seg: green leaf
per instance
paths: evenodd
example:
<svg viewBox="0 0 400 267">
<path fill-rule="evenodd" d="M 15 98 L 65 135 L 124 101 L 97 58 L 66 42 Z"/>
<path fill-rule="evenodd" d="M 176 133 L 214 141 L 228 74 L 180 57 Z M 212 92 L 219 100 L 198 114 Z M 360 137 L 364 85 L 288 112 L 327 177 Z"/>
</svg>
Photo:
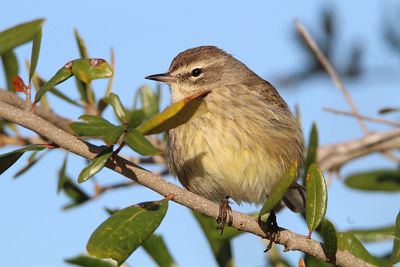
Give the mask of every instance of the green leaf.
<svg viewBox="0 0 400 267">
<path fill-rule="evenodd" d="M 33 39 L 31 55 L 31 60 L 29 74 L 29 84 L 35 72 L 37 66 L 40 50 L 42 35 L 42 30 L 41 28 L 34 34 Z"/>
<path fill-rule="evenodd" d="M 369 253 L 362 244 L 355 236 L 350 233 L 339 233 L 338 231 L 337 235 L 338 241 L 338 249 L 341 250 L 346 250 L 355 256 L 369 263 L 379 266 L 387 266 L 388 263 L 384 260 L 376 258 Z"/>
<path fill-rule="evenodd" d="M 67 96 L 57 89 L 57 88 L 54 87 L 49 90 L 50 93 L 67 102 L 73 105 L 78 107 L 82 107 L 83 106 L 76 101 Z"/>
<path fill-rule="evenodd" d="M 290 267 L 293 266 L 289 264 L 286 259 L 283 258 L 281 254 L 276 247 L 276 245 L 272 245 L 271 249 L 268 252 L 268 265 L 266 266 L 277 267 Z M 306 266 L 308 267 L 308 265 Z"/>
<path fill-rule="evenodd" d="M 220 232 L 218 229 L 218 225 L 215 220 L 205 216 L 193 210 L 192 213 L 196 219 L 203 231 L 206 237 L 215 258 L 219 266 L 234 266 L 234 261 L 232 253 L 231 243 L 230 240 L 235 236 L 231 236 L 231 238 L 224 238 L 226 231 L 231 229 L 230 227 L 226 227 L 222 236 L 220 236 Z M 235 230 L 238 236 L 241 232 Z"/>
<path fill-rule="evenodd" d="M 37 19 L 39 20 L 34 20 L 30 22 L 24 23 L 0 32 L 0 55 L 12 49 L 33 39 L 37 31 L 40 30 L 44 22 L 44 19 Z"/>
<path fill-rule="evenodd" d="M 280 201 L 281 200 L 288 189 L 294 182 L 296 179 L 298 175 L 297 166 L 297 162 L 295 161 L 291 163 L 291 164 L 280 180 L 272 187 L 270 192 L 271 192 L 259 213 L 259 217 L 263 216 L 265 214 L 269 213 Z"/>
<path fill-rule="evenodd" d="M 81 37 L 76 28 L 74 31 L 74 35 L 77 43 L 81 59 L 82 58 L 89 58 L 88 52 L 84 41 Z"/>
<path fill-rule="evenodd" d="M 98 227 L 91 236 L 87 245 L 87 249 L 90 255 L 102 258 L 112 258 L 121 264 L 155 231 L 160 224 L 164 217 L 168 208 L 168 200 L 165 199 L 161 201 L 149 202 L 142 203 L 128 207 L 117 212 L 111 216 Z"/>
<path fill-rule="evenodd" d="M 141 102 L 142 109 L 146 117 L 147 118 L 155 115 L 160 112 L 159 111 L 159 105 L 160 107 L 159 98 L 160 100 L 159 95 L 160 91 L 159 90 L 157 95 L 150 87 L 146 86 L 143 86 L 139 88 L 139 94 Z"/>
<path fill-rule="evenodd" d="M 46 151 L 44 152 L 39 156 L 37 156 L 37 155 L 39 151 L 34 151 L 31 155 L 28 160 L 28 164 L 18 171 L 14 176 L 14 178 L 16 178 L 20 176 L 29 170 L 46 155 Z"/>
<path fill-rule="evenodd" d="M 400 211 L 397 216 L 396 222 L 396 226 L 395 235 L 393 243 L 393 248 L 391 257 L 390 261 L 393 265 L 399 262 L 400 262 Z"/>
<path fill-rule="evenodd" d="M 36 94 L 35 98 L 34 103 L 38 103 L 43 95 L 48 91 L 54 87 L 56 85 L 66 80 L 72 76 L 72 69 L 71 71 L 72 62 L 68 62 L 68 63 L 58 70 L 56 74 L 46 83 L 42 86 Z"/>
<path fill-rule="evenodd" d="M 306 219 L 309 231 L 309 237 L 311 237 L 311 233 L 316 229 L 324 218 L 327 208 L 327 203 L 328 199 L 327 190 L 325 179 L 322 172 L 317 165 L 314 163 L 309 166 L 306 182 Z"/>
<path fill-rule="evenodd" d="M 82 204 L 91 199 L 86 193 L 79 188 L 77 184 L 73 182 L 73 180 L 68 177 L 65 177 L 63 183 L 62 188 L 63 192 L 73 201 L 70 204 L 63 206 L 64 211 L 65 210 L 70 209 L 74 207 L 76 207 Z"/>
<path fill-rule="evenodd" d="M 30 151 L 37 151 L 45 149 L 45 145 L 38 144 L 36 145 L 31 145 L 0 155 L 0 175 L 4 172 L 16 162 L 25 152 Z"/>
<path fill-rule="evenodd" d="M 376 242 L 394 238 L 395 228 L 394 224 L 393 226 L 389 226 L 376 228 L 368 229 L 356 229 L 348 231 L 361 241 L 364 242 Z"/>
<path fill-rule="evenodd" d="M 128 121 L 128 117 L 126 109 L 123 106 L 118 95 L 111 93 L 108 98 L 109 103 L 113 108 L 114 112 L 121 123 L 125 123 Z"/>
<path fill-rule="evenodd" d="M 118 267 L 118 263 L 114 261 L 109 259 L 101 259 L 87 255 L 82 255 L 77 256 L 73 258 L 69 258 L 64 260 L 67 264 L 68 263 L 75 265 L 86 267 Z"/>
<path fill-rule="evenodd" d="M 80 136 L 102 136 L 106 135 L 112 131 L 117 127 L 99 116 L 93 115 L 84 115 L 79 118 L 84 121 L 86 122 L 74 122 L 70 124 L 70 128 L 76 133 Z"/>
<path fill-rule="evenodd" d="M 150 255 L 152 259 L 156 262 L 158 266 L 163 267 L 173 267 L 177 266 L 166 245 L 161 235 L 152 234 L 146 241 L 142 244 L 142 246 L 146 252 Z"/>
<path fill-rule="evenodd" d="M 315 121 L 312 125 L 307 150 L 306 159 L 304 165 L 303 185 L 305 185 L 307 176 L 308 170 L 311 164 L 316 163 L 317 158 L 317 154 L 318 144 L 319 143 L 318 138 L 319 140 L 318 134 L 318 130 Z"/>
<path fill-rule="evenodd" d="M 305 256 L 305 261 L 306 267 L 334 267 L 335 265 L 325 262 L 322 261 L 314 257 L 307 254 Z"/>
<path fill-rule="evenodd" d="M 129 119 L 127 125 L 128 129 L 133 129 L 139 126 L 143 121 L 145 117 L 145 115 L 143 111 L 141 110 L 135 110 L 129 114 Z"/>
<path fill-rule="evenodd" d="M 84 58 L 82 59 L 77 59 L 72 62 L 72 72 L 75 76 L 77 78 L 84 83 L 89 84 L 92 80 L 111 77 L 113 75 L 113 71 L 111 67 L 104 59 L 92 58 Z"/>
<path fill-rule="evenodd" d="M 14 92 L 15 90 L 13 86 L 12 78 L 17 75 L 18 75 L 19 71 L 19 67 L 17 58 L 13 50 L 9 50 L 1 55 L 2 63 L 4 69 L 4 73 L 7 81 L 7 89 L 10 91 Z"/>
<path fill-rule="evenodd" d="M 173 104 L 168 107 L 162 112 L 154 116 L 144 123 L 138 127 L 138 130 L 145 135 L 155 134 L 163 132 L 176 127 L 187 122 L 194 114 L 203 114 L 207 111 L 205 106 L 201 107 L 202 102 L 203 98 L 211 91 L 204 91 L 188 97 Z"/>
<path fill-rule="evenodd" d="M 130 129 L 127 133 L 124 140 L 127 145 L 136 152 L 142 155 L 153 155 L 161 153 L 161 151 L 153 146 L 152 143 L 147 140 L 142 133 L 135 129 Z"/>
<path fill-rule="evenodd" d="M 82 183 L 86 181 L 101 170 L 104 166 L 113 153 L 113 151 L 112 147 L 110 147 L 105 149 L 96 156 L 88 166 L 83 169 L 79 175 L 78 180 L 79 183 Z"/>
<path fill-rule="evenodd" d="M 330 261 L 330 262 L 334 263 L 336 261 L 337 243 L 337 236 L 336 231 L 334 226 L 329 220 L 325 219 L 321 221 L 320 229 L 320 233 L 323 240 L 323 249 L 326 256 Z"/>
<path fill-rule="evenodd" d="M 63 161 L 62 165 L 58 173 L 58 177 L 57 192 L 58 194 L 63 188 L 65 183 L 68 178 L 66 174 L 67 162 L 68 158 L 68 154 L 66 154 Z"/>
<path fill-rule="evenodd" d="M 109 130 L 108 131 L 104 136 L 103 138 L 107 145 L 114 145 L 118 140 L 124 132 L 126 129 L 126 127 L 124 126 L 116 126 Z"/>
<path fill-rule="evenodd" d="M 353 188 L 361 190 L 372 191 L 396 192 L 400 191 L 400 170 L 388 169 L 383 169 L 379 170 L 376 170 L 364 172 L 355 173 L 348 176 L 345 181 L 346 185 Z"/>
</svg>

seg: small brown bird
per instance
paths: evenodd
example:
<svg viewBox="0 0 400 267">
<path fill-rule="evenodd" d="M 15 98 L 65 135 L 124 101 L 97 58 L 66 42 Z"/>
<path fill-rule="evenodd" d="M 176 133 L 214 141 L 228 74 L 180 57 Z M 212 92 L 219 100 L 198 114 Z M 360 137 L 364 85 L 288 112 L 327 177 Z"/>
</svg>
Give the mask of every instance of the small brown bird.
<svg viewBox="0 0 400 267">
<path fill-rule="evenodd" d="M 260 204 L 265 201 L 273 185 L 277 183 L 293 161 L 303 162 L 303 137 L 298 123 L 285 102 L 274 87 L 251 70 L 244 64 L 229 54 L 214 46 L 203 46 L 182 51 L 173 60 L 167 73 L 152 75 L 145 78 L 167 83 L 170 87 L 172 103 L 205 90 L 211 91 L 204 99 L 205 105 L 186 123 L 168 132 L 168 142 L 167 157 L 170 170 L 187 189 L 212 201 L 222 203 L 221 208 L 230 207 L 226 199 L 231 198 L 237 203 L 246 202 Z M 289 190 L 283 200 L 292 210 L 298 211 L 304 209 L 304 194 L 295 194 L 300 190 Z M 223 225 L 227 216 L 220 213 Z"/>
</svg>

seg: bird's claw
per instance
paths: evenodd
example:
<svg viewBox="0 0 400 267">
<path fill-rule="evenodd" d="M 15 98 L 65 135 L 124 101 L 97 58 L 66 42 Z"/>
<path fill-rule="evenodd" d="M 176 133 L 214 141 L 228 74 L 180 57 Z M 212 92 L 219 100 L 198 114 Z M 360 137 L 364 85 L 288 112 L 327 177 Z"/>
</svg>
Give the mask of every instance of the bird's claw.
<svg viewBox="0 0 400 267">
<path fill-rule="evenodd" d="M 225 225 L 231 226 L 233 222 L 232 211 L 232 210 L 229 204 L 229 197 L 225 197 L 220 203 L 219 208 L 219 214 L 216 220 L 219 225 L 219 229 L 221 229 L 221 234 L 222 236 L 223 232 Z"/>
</svg>

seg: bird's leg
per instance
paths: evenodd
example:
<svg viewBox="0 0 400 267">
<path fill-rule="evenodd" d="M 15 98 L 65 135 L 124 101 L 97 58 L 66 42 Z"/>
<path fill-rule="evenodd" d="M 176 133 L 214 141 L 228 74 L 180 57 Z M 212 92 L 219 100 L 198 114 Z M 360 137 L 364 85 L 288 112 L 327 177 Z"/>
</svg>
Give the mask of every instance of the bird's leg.
<svg viewBox="0 0 400 267">
<path fill-rule="evenodd" d="M 216 221 L 219 225 L 220 223 L 219 227 L 221 230 L 221 236 L 223 233 L 223 231 L 226 224 L 229 226 L 231 226 L 233 222 L 232 211 L 232 210 L 229 204 L 229 196 L 227 196 L 220 202 L 219 209 L 219 214 Z"/>
<path fill-rule="evenodd" d="M 263 252 L 266 252 L 270 250 L 274 241 L 276 244 L 279 239 L 280 232 L 279 231 L 279 227 L 276 220 L 276 216 L 274 211 L 271 211 L 266 221 L 266 234 L 268 239 L 270 240 L 268 245 L 265 251 Z M 259 223 L 262 223 L 260 217 L 259 219 Z"/>
</svg>

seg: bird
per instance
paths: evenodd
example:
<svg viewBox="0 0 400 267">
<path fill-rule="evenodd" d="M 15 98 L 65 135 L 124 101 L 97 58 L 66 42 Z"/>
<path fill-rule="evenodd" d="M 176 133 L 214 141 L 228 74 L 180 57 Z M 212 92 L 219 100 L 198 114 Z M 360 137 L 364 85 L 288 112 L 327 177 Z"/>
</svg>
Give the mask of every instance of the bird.
<svg viewBox="0 0 400 267">
<path fill-rule="evenodd" d="M 220 204 L 220 214 L 216 220 L 222 223 L 222 231 L 226 221 L 231 225 L 229 198 L 239 204 L 243 202 L 258 205 L 264 203 L 272 188 L 280 179 L 293 161 L 303 162 L 303 136 L 300 125 L 284 100 L 272 84 L 262 78 L 237 59 L 220 48 L 213 46 L 200 46 L 180 52 L 173 60 L 167 72 L 148 76 L 146 79 L 167 83 L 170 89 L 171 103 L 176 102 L 204 91 L 210 91 L 203 99 L 203 104 L 187 122 L 168 131 L 166 155 L 170 172 L 177 177 L 185 188 L 212 201 Z M 301 186 L 294 186 L 286 194 L 282 201 L 294 211 L 302 211 L 305 206 L 305 193 Z"/>
</svg>

